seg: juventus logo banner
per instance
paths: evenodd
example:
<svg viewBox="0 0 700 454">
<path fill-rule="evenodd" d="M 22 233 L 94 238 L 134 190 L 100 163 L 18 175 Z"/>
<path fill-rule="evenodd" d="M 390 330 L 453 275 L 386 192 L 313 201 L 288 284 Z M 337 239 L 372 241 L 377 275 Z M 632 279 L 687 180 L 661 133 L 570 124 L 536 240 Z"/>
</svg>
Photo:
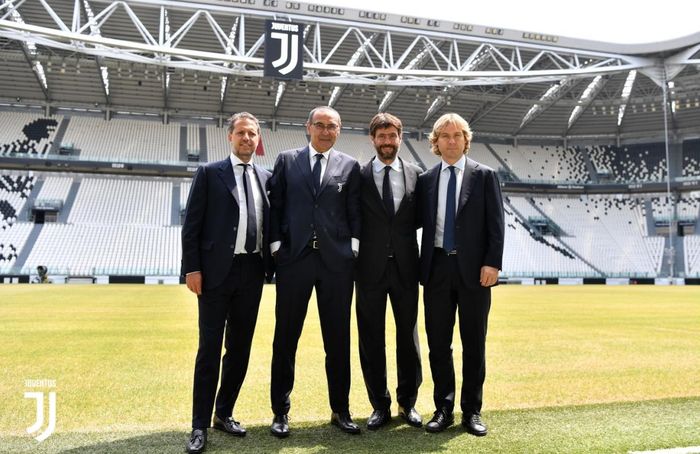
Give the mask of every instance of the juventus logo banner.
<svg viewBox="0 0 700 454">
<path fill-rule="evenodd" d="M 266 20 L 265 43 L 264 76 L 288 80 L 296 79 L 300 80 L 303 78 L 302 29 L 302 24 L 287 22 L 280 22 L 272 20 Z"/>
</svg>

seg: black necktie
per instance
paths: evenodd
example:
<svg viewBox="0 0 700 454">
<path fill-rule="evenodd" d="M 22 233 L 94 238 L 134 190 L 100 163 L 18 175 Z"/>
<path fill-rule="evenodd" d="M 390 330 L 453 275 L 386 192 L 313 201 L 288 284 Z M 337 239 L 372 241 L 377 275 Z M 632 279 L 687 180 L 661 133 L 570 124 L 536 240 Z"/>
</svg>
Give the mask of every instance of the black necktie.
<svg viewBox="0 0 700 454">
<path fill-rule="evenodd" d="M 238 164 L 243 167 L 243 173 L 242 175 L 246 201 L 247 219 L 246 239 L 245 246 L 246 252 L 251 253 L 255 252 L 257 245 L 257 223 L 256 210 L 251 183 L 249 178 L 247 175 L 247 171 L 249 164 Z"/>
<path fill-rule="evenodd" d="M 391 185 L 390 177 L 390 173 L 391 167 L 387 165 L 384 169 L 385 170 L 384 174 L 382 190 L 382 196 L 386 210 L 390 217 L 391 217 L 395 214 L 393 193 Z"/>
<path fill-rule="evenodd" d="M 455 222 L 456 188 L 456 178 L 454 166 L 449 166 L 450 174 L 447 187 L 446 200 L 446 205 L 444 226 L 443 247 L 445 251 L 450 252 L 454 250 L 455 246 Z"/>
<path fill-rule="evenodd" d="M 312 171 L 314 183 L 314 189 L 316 195 L 320 192 L 321 180 L 321 162 L 323 155 L 319 153 L 315 155 L 316 161 L 313 167 Z"/>
</svg>

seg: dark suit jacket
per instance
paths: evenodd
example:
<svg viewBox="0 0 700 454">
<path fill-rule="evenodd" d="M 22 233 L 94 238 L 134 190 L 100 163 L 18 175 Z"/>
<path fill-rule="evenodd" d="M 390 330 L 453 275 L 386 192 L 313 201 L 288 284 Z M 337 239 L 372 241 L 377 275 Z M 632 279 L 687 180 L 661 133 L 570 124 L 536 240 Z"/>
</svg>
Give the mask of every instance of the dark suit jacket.
<svg viewBox="0 0 700 454">
<path fill-rule="evenodd" d="M 388 260 L 389 253 L 393 253 L 401 278 L 406 283 L 417 282 L 418 278 L 419 263 L 416 230 L 418 220 L 415 189 L 418 176 L 421 172 L 420 168 L 401 159 L 403 170 L 405 194 L 393 217 L 389 217 L 374 179 L 372 165 L 375 157 L 361 168 L 362 185 L 361 190 L 362 224 L 359 255 L 357 260 L 356 277 L 359 282 L 377 283 L 382 277 Z"/>
<path fill-rule="evenodd" d="M 504 241 L 504 213 L 499 181 L 495 171 L 484 165 L 467 158 L 459 199 L 455 222 L 455 234 L 457 257 L 461 276 L 465 285 L 469 287 L 479 286 L 481 266 L 487 265 L 501 270 Z M 420 175 L 418 185 L 423 231 L 422 236 L 420 281 L 424 286 L 429 280 L 433 255 L 441 163 Z"/>
<path fill-rule="evenodd" d="M 228 274 L 233 260 L 239 216 L 239 197 L 231 161 L 228 157 L 221 161 L 210 163 L 200 166 L 194 176 L 188 200 L 182 232 L 182 275 L 199 270 L 203 273 L 203 288 L 210 289 L 219 285 Z M 253 167 L 263 196 L 263 235 L 262 248 L 267 278 L 271 279 L 273 271 L 272 261 L 269 255 L 268 237 L 269 225 L 269 202 L 265 188 L 271 173 L 254 163 Z"/>
<path fill-rule="evenodd" d="M 361 221 L 360 216 L 359 191 L 360 185 L 359 164 L 355 159 L 341 152 L 334 150 L 323 177 L 319 194 L 314 195 L 313 183 L 309 155 L 309 146 L 300 149 L 284 151 L 278 156 L 269 185 L 269 193 L 271 209 L 270 221 L 270 242 L 281 241 L 282 244 L 277 254 L 277 265 L 285 265 L 298 259 L 309 243 L 315 230 L 320 246 L 320 254 L 326 266 L 333 271 L 343 271 L 352 268 L 353 258 L 351 246 L 351 238 L 360 238 Z"/>
</svg>

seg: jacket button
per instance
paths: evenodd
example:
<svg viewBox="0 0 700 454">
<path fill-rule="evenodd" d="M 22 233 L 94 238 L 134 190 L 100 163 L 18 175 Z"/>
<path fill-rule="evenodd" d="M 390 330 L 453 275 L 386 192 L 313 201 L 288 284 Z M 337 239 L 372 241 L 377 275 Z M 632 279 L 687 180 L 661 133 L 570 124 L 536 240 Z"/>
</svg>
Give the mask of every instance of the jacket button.
<svg viewBox="0 0 700 454">
<path fill-rule="evenodd" d="M 233 230 L 234 228 L 234 231 L 237 231 L 237 226 L 234 226 Z"/>
<path fill-rule="evenodd" d="M 232 244 L 228 247 L 230 247 L 230 249 L 235 249 L 235 244 Z"/>
</svg>

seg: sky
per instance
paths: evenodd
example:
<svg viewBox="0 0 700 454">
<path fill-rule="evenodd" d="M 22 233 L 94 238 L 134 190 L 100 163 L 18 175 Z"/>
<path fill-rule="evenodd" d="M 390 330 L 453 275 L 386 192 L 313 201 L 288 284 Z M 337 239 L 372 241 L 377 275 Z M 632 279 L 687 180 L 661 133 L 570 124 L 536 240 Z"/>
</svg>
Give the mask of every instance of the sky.
<svg viewBox="0 0 700 454">
<path fill-rule="evenodd" d="M 439 19 L 463 22 L 476 25 L 483 25 L 622 44 L 638 44 L 665 41 L 700 32 L 700 2 L 696 0 L 666 0 L 654 3 L 641 0 L 587 0 L 583 1 L 549 0 L 486 0 L 470 2 L 462 0 L 385 0 L 381 2 L 374 0 L 311 0 L 312 3 L 399 14 L 404 14 L 433 19 Z"/>
</svg>

